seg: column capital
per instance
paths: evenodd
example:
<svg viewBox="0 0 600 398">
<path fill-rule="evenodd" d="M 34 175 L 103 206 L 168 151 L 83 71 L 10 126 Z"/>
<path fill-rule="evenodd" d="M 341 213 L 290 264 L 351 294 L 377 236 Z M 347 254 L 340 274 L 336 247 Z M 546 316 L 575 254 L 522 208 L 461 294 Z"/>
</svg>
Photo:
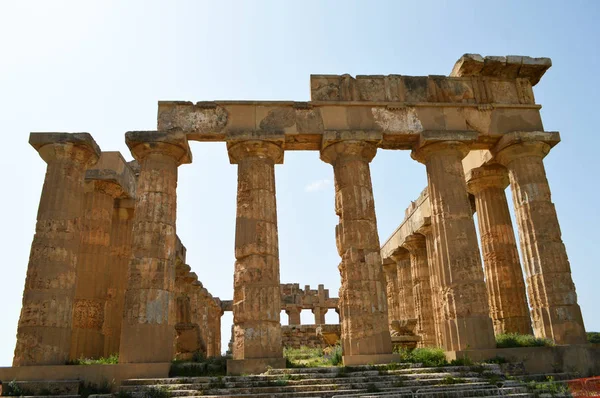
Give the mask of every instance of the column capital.
<svg viewBox="0 0 600 398">
<path fill-rule="evenodd" d="M 483 166 L 472 169 L 466 173 L 467 186 L 469 193 L 476 194 L 487 188 L 494 188 L 505 189 L 509 184 L 508 172 L 505 167 L 498 164 L 493 164 L 491 165 Z"/>
<path fill-rule="evenodd" d="M 425 164 L 433 154 L 453 153 L 463 158 L 469 153 L 471 144 L 477 139 L 478 133 L 474 131 L 423 131 L 419 136 L 418 142 L 411 152 L 411 157 L 418 162 Z"/>
<path fill-rule="evenodd" d="M 113 181 L 93 180 L 88 180 L 86 179 L 84 187 L 84 192 L 88 193 L 93 192 L 103 193 L 110 196 L 114 199 L 123 197 L 125 196 L 124 191 L 120 185 Z"/>
<path fill-rule="evenodd" d="M 410 235 L 406 237 L 404 242 L 402 245 L 408 252 L 414 255 L 415 252 L 426 250 L 426 243 L 425 236 L 419 233 L 415 233 Z"/>
<path fill-rule="evenodd" d="M 101 150 L 93 138 L 89 133 L 74 133 L 52 132 L 31 132 L 29 138 L 29 142 L 38 152 L 40 156 L 47 163 L 54 161 L 71 160 L 82 165 L 84 169 L 96 163 L 101 154 Z"/>
<path fill-rule="evenodd" d="M 188 144 L 186 134 L 180 131 L 130 131 L 125 134 L 126 143 L 135 159 L 139 162 L 147 156 L 151 154 L 160 154 L 171 157 L 177 161 L 178 165 L 192 163 L 192 154 Z"/>
<path fill-rule="evenodd" d="M 114 191 L 120 190 L 120 192 L 113 194 L 113 198 L 135 198 L 136 178 L 133 170 L 123 157 L 120 152 L 102 152 L 97 163 L 86 171 L 85 178 L 86 182 L 95 182 L 99 190 L 105 189 L 111 185 L 115 185 L 108 194 L 110 194 Z"/>
<path fill-rule="evenodd" d="M 239 164 L 243 159 L 252 158 L 264 159 L 272 161 L 275 164 L 283 164 L 284 156 L 283 142 L 276 140 L 253 139 L 240 141 L 238 139 L 227 141 L 227 148 L 230 161 L 231 164 Z"/>
<path fill-rule="evenodd" d="M 511 132 L 502 137 L 491 151 L 497 162 L 505 166 L 518 158 L 527 157 L 537 157 L 544 158 L 549 152 L 551 148 L 560 142 L 560 134 L 557 132 Z"/>
<path fill-rule="evenodd" d="M 403 261 L 410 260 L 410 255 L 409 251 L 404 248 L 400 247 L 393 251 L 390 255 L 391 258 L 398 263 Z"/>
<path fill-rule="evenodd" d="M 396 270 L 397 264 L 395 260 L 390 257 L 382 259 L 382 266 L 384 271 L 387 272 L 396 272 Z"/>
<path fill-rule="evenodd" d="M 334 165 L 336 161 L 343 157 L 356 157 L 368 163 L 375 157 L 377 150 L 377 146 L 368 141 L 348 140 L 331 143 L 321 150 L 320 155 L 321 160 L 327 163 Z"/>
</svg>

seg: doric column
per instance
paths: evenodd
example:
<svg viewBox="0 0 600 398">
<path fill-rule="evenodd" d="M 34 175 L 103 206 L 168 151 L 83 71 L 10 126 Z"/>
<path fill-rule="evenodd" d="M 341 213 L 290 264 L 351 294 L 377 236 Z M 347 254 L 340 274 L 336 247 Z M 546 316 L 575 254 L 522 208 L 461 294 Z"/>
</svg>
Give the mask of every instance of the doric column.
<svg viewBox="0 0 600 398">
<path fill-rule="evenodd" d="M 411 271 L 411 260 L 410 253 L 405 249 L 401 248 L 392 253 L 392 259 L 396 262 L 398 301 L 398 320 L 415 319 L 413 289 L 413 285 Z"/>
<path fill-rule="evenodd" d="M 414 310 L 415 318 L 417 319 L 416 330 L 416 334 L 421 336 L 421 340 L 418 344 L 422 347 L 431 347 L 436 345 L 435 331 L 432 300 L 432 294 L 430 278 L 426 240 L 425 236 L 418 234 L 414 234 L 407 237 L 403 245 L 410 253 L 412 284 L 413 288 Z"/>
<path fill-rule="evenodd" d="M 275 368 L 286 367 L 283 357 L 280 318 L 281 305 L 275 179 L 275 164 L 283 163 L 282 141 L 263 141 L 255 140 L 243 141 L 231 140 L 227 144 L 231 164 L 238 164 L 238 183 L 235 249 L 234 303 L 233 307 L 234 323 L 234 338 L 233 361 L 229 361 L 228 372 L 232 374 L 248 373 L 271 366 Z"/>
<path fill-rule="evenodd" d="M 36 229 L 31 249 L 17 334 L 17 342 L 12 366 L 43 365 L 63 365 L 69 358 L 71 340 L 73 307 L 76 279 L 76 269 L 80 244 L 81 220 L 84 196 L 84 178 L 86 170 L 96 162 L 100 154 L 100 149 L 88 133 L 31 133 L 29 141 L 47 164 L 47 169 L 38 209 Z"/>
<path fill-rule="evenodd" d="M 453 141 L 442 141 L 424 142 L 422 137 L 421 146 L 412 153 L 413 158 L 426 165 L 428 180 L 428 187 L 431 210 L 431 222 L 434 234 L 442 295 L 441 300 L 443 311 L 443 326 L 446 330 L 445 350 L 483 349 L 496 347 L 492 322 L 489 316 L 489 307 L 474 222 L 466 186 L 462 160 L 469 151 L 469 147 L 465 142 Z M 475 137 L 466 137 L 467 141 Z"/>
<path fill-rule="evenodd" d="M 388 321 L 391 331 L 391 325 L 394 320 L 399 320 L 398 313 L 399 301 L 398 303 L 399 293 L 398 288 L 397 267 L 396 262 L 390 258 L 383 261 L 383 270 L 386 283 L 386 287 L 388 311 Z"/>
<path fill-rule="evenodd" d="M 185 134 L 180 132 L 146 131 L 148 132 L 127 132 L 126 142 L 140 166 L 137 188 L 133 226 L 132 256 L 129 265 L 129 271 L 121 336 L 119 361 L 123 363 L 142 362 L 168 362 L 173 359 L 174 337 L 174 319 L 170 319 L 174 305 L 176 229 L 176 204 L 177 170 L 179 165 L 191 162 L 191 155 Z"/>
<path fill-rule="evenodd" d="M 327 308 L 319 306 L 315 306 L 312 310 L 313 313 L 315 317 L 315 324 L 317 325 L 326 324 L 325 316 L 328 310 Z"/>
<path fill-rule="evenodd" d="M 112 218 L 110 238 L 110 258 L 107 269 L 109 281 L 107 303 L 103 330 L 105 335 L 104 352 L 105 357 L 119 353 L 121 330 L 127 285 L 129 261 L 131 257 L 132 232 L 135 199 L 117 199 L 115 201 Z"/>
<path fill-rule="evenodd" d="M 553 145 L 560 141 L 558 133 L 532 132 L 534 133 L 511 133 L 502 138 L 494 150 L 496 160 L 507 167 L 509 175 L 518 227 L 521 250 L 527 281 L 527 286 L 535 336 L 550 338 L 558 344 L 577 344 L 586 342 L 586 334 L 566 251 L 561 235 L 560 227 L 546 176 L 543 159 Z"/>
<path fill-rule="evenodd" d="M 302 307 L 297 306 L 293 305 L 287 305 L 285 310 L 287 315 L 288 315 L 288 325 L 292 326 L 293 325 L 300 325 L 301 323 L 301 317 L 300 315 Z"/>
<path fill-rule="evenodd" d="M 369 165 L 378 150 L 374 141 L 340 139 L 338 134 L 325 132 L 320 158 L 333 166 L 335 185 L 335 210 L 340 219 L 336 229 L 337 248 L 341 258 L 339 268 L 342 280 L 339 295 L 339 302 L 342 320 L 342 344 L 344 355 L 344 364 L 348 365 L 373 362 L 388 362 L 391 358 L 392 347 L 388 323 L 387 299 L 382 264 Z"/>
<path fill-rule="evenodd" d="M 435 336 L 435 345 L 438 347 L 445 347 L 445 329 L 442 325 L 442 321 L 441 288 L 439 278 L 439 271 L 437 267 L 439 263 L 436 256 L 435 241 L 433 234 L 433 230 L 430 223 L 430 218 L 428 218 L 428 223 L 420 228 L 418 232 L 425 236 L 427 250 L 428 266 L 430 277 L 430 281 L 432 305 L 432 309 L 434 322 Z"/>
<path fill-rule="evenodd" d="M 507 170 L 501 165 L 492 165 L 472 169 L 467 176 L 468 191 L 475 196 L 485 273 L 485 277 L 491 316 L 496 334 L 508 333 L 531 334 L 532 330 L 525 290 L 525 286 L 505 191 L 508 184 Z"/>
</svg>

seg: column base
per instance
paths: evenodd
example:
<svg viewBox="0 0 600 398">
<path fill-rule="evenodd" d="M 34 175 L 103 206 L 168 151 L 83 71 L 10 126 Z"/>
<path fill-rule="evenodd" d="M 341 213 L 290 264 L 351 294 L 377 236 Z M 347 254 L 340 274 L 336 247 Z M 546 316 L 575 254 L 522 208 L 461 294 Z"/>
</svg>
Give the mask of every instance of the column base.
<svg viewBox="0 0 600 398">
<path fill-rule="evenodd" d="M 400 354 L 373 354 L 371 355 L 349 355 L 343 356 L 343 362 L 344 366 L 366 365 L 373 364 L 385 364 L 395 362 L 400 362 Z"/>
<path fill-rule="evenodd" d="M 227 375 L 257 374 L 264 373 L 269 368 L 282 369 L 286 368 L 286 362 L 285 358 L 251 358 L 253 359 L 233 360 L 227 360 Z"/>
</svg>

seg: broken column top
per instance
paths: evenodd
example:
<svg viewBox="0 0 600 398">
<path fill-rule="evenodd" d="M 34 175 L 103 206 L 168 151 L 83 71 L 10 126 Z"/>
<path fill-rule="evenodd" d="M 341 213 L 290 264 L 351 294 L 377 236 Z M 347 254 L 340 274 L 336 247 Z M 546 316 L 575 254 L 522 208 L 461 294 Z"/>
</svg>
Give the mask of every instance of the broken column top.
<svg viewBox="0 0 600 398">
<path fill-rule="evenodd" d="M 537 84 L 546 71 L 552 66 L 551 58 L 534 58 L 526 56 L 489 56 L 483 57 L 478 54 L 464 54 L 455 64 L 449 77 L 486 76 L 502 78 L 528 78 L 532 86 Z"/>
</svg>

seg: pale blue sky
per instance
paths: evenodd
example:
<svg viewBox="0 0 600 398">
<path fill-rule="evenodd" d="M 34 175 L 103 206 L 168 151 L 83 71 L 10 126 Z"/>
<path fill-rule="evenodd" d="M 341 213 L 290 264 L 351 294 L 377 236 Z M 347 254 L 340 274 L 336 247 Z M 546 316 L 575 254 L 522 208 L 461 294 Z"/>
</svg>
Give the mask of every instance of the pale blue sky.
<svg viewBox="0 0 600 398">
<path fill-rule="evenodd" d="M 3 150 L 0 165 L 3 171 L 0 200 L 3 217 L 0 239 L 1 266 L 0 277 L 0 366 L 11 364 L 27 263 L 46 164 L 27 143 L 29 131 L 90 131 L 103 150 L 120 150 L 128 160 L 132 158 L 124 142 L 124 131 L 156 129 L 157 100 L 189 100 L 240 99 L 309 100 L 309 74 L 400 74 L 409 75 L 448 74 L 456 60 L 467 51 L 488 55 L 522 55 L 551 57 L 554 65 L 534 90 L 547 131 L 560 131 L 563 140 L 546 159 L 547 170 L 587 329 L 600 330 L 597 287 L 600 276 L 598 261 L 598 153 L 600 142 L 595 116 L 599 103 L 599 73 L 600 3 L 595 1 L 436 1 L 305 1 L 216 1 L 96 1 L 56 2 L 5 1 L 0 4 L 0 125 Z M 316 285 L 323 282 L 334 297 L 339 287 L 338 258 L 334 237 L 335 217 L 331 167 L 318 159 L 318 152 L 286 152 L 284 164 L 276 167 L 282 282 Z M 192 143 L 194 163 L 181 167 L 178 194 L 178 232 L 188 250 L 188 262 L 211 293 L 225 299 L 232 297 L 236 167 L 229 164 L 224 144 Z M 407 151 L 380 151 L 371 165 L 380 237 L 382 243 L 403 219 L 404 210 L 426 185 L 425 167 L 411 160 Z M 231 315 L 223 317 L 223 349 L 228 339 Z M 312 323 L 311 314 L 303 312 L 303 321 Z M 337 320 L 335 313 L 327 315 L 330 321 Z"/>
</svg>

